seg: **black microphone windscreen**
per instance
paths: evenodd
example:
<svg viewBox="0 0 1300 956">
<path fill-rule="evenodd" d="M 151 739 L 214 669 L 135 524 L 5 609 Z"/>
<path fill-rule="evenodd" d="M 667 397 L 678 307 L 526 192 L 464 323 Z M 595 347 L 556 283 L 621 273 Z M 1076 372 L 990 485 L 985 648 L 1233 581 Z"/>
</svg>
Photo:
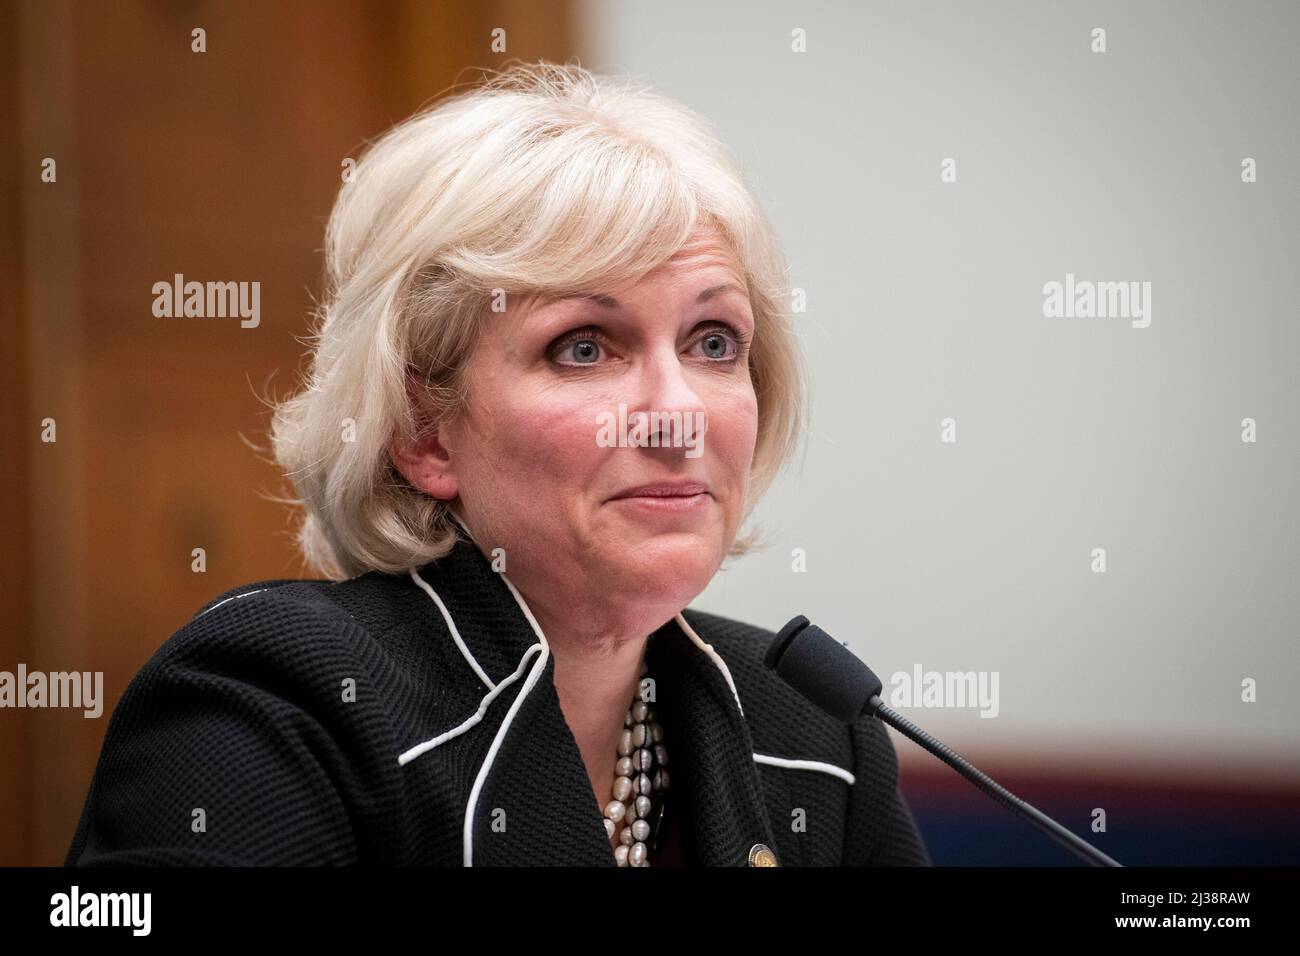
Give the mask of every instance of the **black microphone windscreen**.
<svg viewBox="0 0 1300 956">
<path fill-rule="evenodd" d="M 769 667 L 773 667 L 778 675 L 806 698 L 834 717 L 846 723 L 853 723 L 866 711 L 870 698 L 880 694 L 883 686 L 879 678 L 853 653 L 817 626 L 807 623 L 806 618 L 795 618 L 774 639 L 766 658 Z"/>
</svg>

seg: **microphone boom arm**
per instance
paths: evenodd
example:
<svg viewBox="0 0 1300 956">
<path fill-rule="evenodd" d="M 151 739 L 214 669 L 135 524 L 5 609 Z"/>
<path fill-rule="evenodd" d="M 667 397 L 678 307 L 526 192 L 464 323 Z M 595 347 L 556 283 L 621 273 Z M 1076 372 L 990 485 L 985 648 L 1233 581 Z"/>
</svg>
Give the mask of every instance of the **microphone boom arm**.
<svg viewBox="0 0 1300 956">
<path fill-rule="evenodd" d="M 878 676 L 859 658 L 820 628 L 801 615 L 790 620 L 773 639 L 765 655 L 765 664 L 783 680 L 828 714 L 846 723 L 853 724 L 865 713 L 885 722 L 947 764 L 989 796 L 1018 816 L 1031 823 L 1074 854 L 1094 866 L 1118 867 L 1122 865 L 1000 785 L 941 742 L 886 705 L 880 696 L 884 687 Z"/>
<path fill-rule="evenodd" d="M 1093 866 L 1118 867 L 1122 865 L 1000 785 L 948 747 L 888 706 L 875 694 L 868 700 L 868 711 L 943 761 L 993 799 L 1020 817 L 1029 821 L 1058 843 Z"/>
</svg>

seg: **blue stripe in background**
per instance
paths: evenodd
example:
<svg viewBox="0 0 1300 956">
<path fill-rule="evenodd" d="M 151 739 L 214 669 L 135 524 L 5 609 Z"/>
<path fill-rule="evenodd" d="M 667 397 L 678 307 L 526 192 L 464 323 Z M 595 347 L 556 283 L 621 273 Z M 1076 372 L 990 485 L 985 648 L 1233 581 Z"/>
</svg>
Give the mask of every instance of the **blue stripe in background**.
<svg viewBox="0 0 1300 956">
<path fill-rule="evenodd" d="M 1145 795 L 1140 792 L 1105 793 L 1105 787 L 1079 783 L 1074 789 L 1054 780 L 1046 794 L 1031 786 L 1014 787 L 994 775 L 1004 786 L 1125 866 L 1300 866 L 1300 800 L 1274 794 L 1253 801 L 1249 793 L 1211 795 L 1154 790 Z M 1089 866 L 1035 827 L 958 778 L 957 785 L 969 787 L 965 796 L 950 783 L 932 789 L 920 781 L 904 779 L 903 789 L 935 866 Z M 1107 833 L 1090 831 L 1091 810 L 1098 805 L 1106 810 Z"/>
</svg>

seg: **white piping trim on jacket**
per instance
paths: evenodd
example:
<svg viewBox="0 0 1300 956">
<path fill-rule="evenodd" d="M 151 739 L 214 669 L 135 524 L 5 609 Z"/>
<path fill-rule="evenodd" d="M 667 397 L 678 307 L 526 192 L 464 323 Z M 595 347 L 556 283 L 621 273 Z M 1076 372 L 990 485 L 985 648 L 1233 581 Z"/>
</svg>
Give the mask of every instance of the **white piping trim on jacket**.
<svg viewBox="0 0 1300 956">
<path fill-rule="evenodd" d="M 494 684 L 478 664 L 461 637 L 450 613 L 434 589 L 420 577 L 414 568 L 409 573 L 413 581 L 425 591 L 437 605 L 457 645 L 467 662 L 489 689 L 475 714 L 453 729 L 411 748 L 399 755 L 398 762 L 403 765 L 479 723 L 491 702 L 521 675 L 528 658 L 535 652 L 540 651 L 523 686 L 507 713 L 476 776 L 467 807 L 463 827 L 463 866 L 473 866 L 473 823 L 477 800 L 496 755 L 514 717 L 544 670 L 549 656 L 549 644 L 526 601 L 506 575 L 500 575 L 539 640 L 526 650 L 515 672 L 499 684 Z M 725 663 L 712 646 L 704 642 L 679 611 L 675 619 L 684 632 L 722 672 L 743 719 L 743 710 L 733 679 Z"/>
<path fill-rule="evenodd" d="M 476 713 L 456 727 L 424 742 L 412 747 L 400 755 L 398 759 L 399 765 L 404 765 L 446 741 L 459 735 L 480 722 L 492 701 L 523 674 L 525 663 L 533 652 L 539 650 L 539 645 L 532 645 L 525 654 L 515 672 L 495 686 L 488 694 L 483 697 Z"/>
<path fill-rule="evenodd" d="M 743 709 L 732 677 L 725 663 L 712 646 L 702 640 L 680 612 L 674 618 L 685 633 L 715 664 L 722 672 L 728 685 L 732 692 L 741 715 L 743 718 Z"/>
<path fill-rule="evenodd" d="M 788 768 L 813 770 L 828 773 L 843 779 L 852 786 L 856 782 L 852 773 L 836 765 L 816 760 L 782 758 L 755 752 L 753 756 L 756 763 Z M 681 614 L 677 613 L 675 619 L 684 632 L 721 670 L 732 692 L 742 716 L 743 710 L 736 688 L 726 664 L 712 646 L 703 641 Z"/>
<path fill-rule="evenodd" d="M 804 769 L 824 772 L 839 777 L 852 786 L 855 782 L 855 776 L 851 772 L 833 764 L 816 760 L 783 758 L 754 752 L 753 756 L 756 763 L 794 769 Z"/>
<path fill-rule="evenodd" d="M 417 569 L 411 568 L 409 574 L 413 581 L 431 597 L 439 609 L 443 618 L 449 629 L 454 641 L 469 665 L 489 690 L 494 690 L 496 685 L 480 666 L 464 642 L 447 608 L 435 591 L 418 573 Z"/>
<path fill-rule="evenodd" d="M 463 733 L 480 722 L 492 701 L 521 676 L 530 657 L 538 655 L 522 688 L 509 709 L 478 771 L 470 794 L 463 825 L 463 866 L 473 866 L 473 822 L 477 801 L 496 755 L 516 714 L 544 670 L 549 656 L 549 644 L 525 600 L 505 574 L 501 575 L 537 637 L 539 642 L 527 648 L 514 672 L 499 683 L 494 683 L 478 664 L 461 637 L 452 616 L 434 589 L 420 577 L 414 568 L 409 573 L 414 582 L 424 590 L 437 605 L 461 653 L 490 691 L 482 699 L 476 713 L 456 727 L 410 748 L 397 757 L 399 765 L 403 765 L 445 742 Z"/>
<path fill-rule="evenodd" d="M 210 607 L 196 615 L 196 619 L 215 609 L 223 604 L 236 599 L 245 597 L 270 590 L 273 588 L 263 588 L 246 592 L 222 599 Z"/>
<path fill-rule="evenodd" d="M 523 687 L 513 702 L 503 721 L 481 766 L 472 789 L 464 821 L 463 836 L 463 866 L 472 867 L 472 833 L 475 807 L 478 797 L 496 754 L 516 714 L 521 707 L 526 697 L 541 676 L 549 656 L 549 645 L 526 602 L 502 571 L 501 576 L 520 607 L 538 638 L 539 644 L 530 646 L 523 659 L 540 647 L 540 653 Z"/>
</svg>

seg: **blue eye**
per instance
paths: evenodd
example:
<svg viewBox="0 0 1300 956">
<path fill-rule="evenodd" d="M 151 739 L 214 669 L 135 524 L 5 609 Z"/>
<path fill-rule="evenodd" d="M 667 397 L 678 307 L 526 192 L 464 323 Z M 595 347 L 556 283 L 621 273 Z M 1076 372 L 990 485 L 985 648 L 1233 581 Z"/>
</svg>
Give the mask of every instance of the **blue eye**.
<svg viewBox="0 0 1300 956">
<path fill-rule="evenodd" d="M 729 337 L 724 334 L 717 332 L 713 332 L 701 338 L 700 343 L 705 346 L 705 354 L 712 358 L 721 359 L 729 358 L 727 347 Z M 710 351 L 710 346 L 721 349 L 720 353 Z"/>
<path fill-rule="evenodd" d="M 590 366 L 598 363 L 604 358 L 605 338 L 599 330 L 586 328 L 576 330 L 552 343 L 548 350 L 552 361 L 565 366 Z M 748 351 L 749 338 L 728 324 L 715 322 L 692 344 L 691 348 L 703 347 L 702 355 L 716 364 L 734 364 Z"/>
<path fill-rule="evenodd" d="M 571 364 L 592 364 L 597 361 L 600 351 L 600 346 L 596 339 L 589 337 L 576 339 L 562 344 L 557 351 L 556 356 L 567 356 L 576 360 Z"/>
<path fill-rule="evenodd" d="M 545 351 L 551 361 L 562 366 L 587 366 L 595 364 L 599 361 L 606 342 L 603 331 L 591 325 L 574 329 L 552 341 Z"/>
</svg>

